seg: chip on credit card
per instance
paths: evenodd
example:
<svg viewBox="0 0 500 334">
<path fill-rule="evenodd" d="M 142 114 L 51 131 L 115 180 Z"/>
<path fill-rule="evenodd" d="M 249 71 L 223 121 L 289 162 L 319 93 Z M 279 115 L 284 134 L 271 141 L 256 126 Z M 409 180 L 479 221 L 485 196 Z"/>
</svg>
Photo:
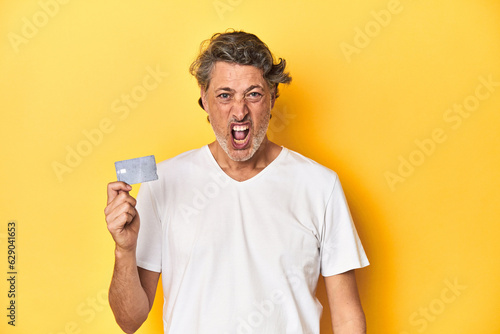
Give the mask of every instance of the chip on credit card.
<svg viewBox="0 0 500 334">
<path fill-rule="evenodd" d="M 120 161 L 115 162 L 115 167 L 118 181 L 122 181 L 128 184 L 136 184 L 151 181 L 159 179 L 158 178 L 155 159 L 154 155 L 153 155 L 143 157 Z"/>
</svg>

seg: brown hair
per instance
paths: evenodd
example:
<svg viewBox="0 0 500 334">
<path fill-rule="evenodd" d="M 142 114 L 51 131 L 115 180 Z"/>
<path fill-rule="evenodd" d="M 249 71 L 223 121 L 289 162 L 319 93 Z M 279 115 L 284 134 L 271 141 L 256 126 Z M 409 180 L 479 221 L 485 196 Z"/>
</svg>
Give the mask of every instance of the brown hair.
<svg viewBox="0 0 500 334">
<path fill-rule="evenodd" d="M 212 70 L 216 62 L 221 61 L 243 65 L 249 65 L 262 69 L 263 75 L 275 97 L 278 98 L 278 87 L 279 83 L 287 84 L 291 82 L 291 76 L 285 71 L 286 63 L 285 59 L 279 58 L 279 61 L 275 63 L 275 59 L 266 44 L 261 41 L 256 35 L 240 31 L 232 31 L 214 34 L 211 39 L 202 42 L 199 55 L 190 67 L 190 72 L 197 80 L 200 87 L 205 90 L 209 87 Z"/>
</svg>

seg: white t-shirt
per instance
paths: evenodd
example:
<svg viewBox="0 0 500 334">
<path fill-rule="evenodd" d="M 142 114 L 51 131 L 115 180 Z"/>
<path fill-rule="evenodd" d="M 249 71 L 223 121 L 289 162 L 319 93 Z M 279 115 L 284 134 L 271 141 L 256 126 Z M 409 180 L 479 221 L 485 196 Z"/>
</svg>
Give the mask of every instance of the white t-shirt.
<svg viewBox="0 0 500 334">
<path fill-rule="evenodd" d="M 249 180 L 237 182 L 222 171 L 207 146 L 192 150 L 158 164 L 159 179 L 142 185 L 139 192 L 137 208 L 141 221 L 137 250 L 137 265 L 145 269 L 162 273 L 162 283 L 165 297 L 163 315 L 165 333 L 182 334 L 319 333 L 322 307 L 315 295 L 319 274 L 329 276 L 365 266 L 369 264 L 351 218 L 344 194 L 336 173 L 293 151 L 283 148 L 278 157 L 261 172 Z"/>
</svg>

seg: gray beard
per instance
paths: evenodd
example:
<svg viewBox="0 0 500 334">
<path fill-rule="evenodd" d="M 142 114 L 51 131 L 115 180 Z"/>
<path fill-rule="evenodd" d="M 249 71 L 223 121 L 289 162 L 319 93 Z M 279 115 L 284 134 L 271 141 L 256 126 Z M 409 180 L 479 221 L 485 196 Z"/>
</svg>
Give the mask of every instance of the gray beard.
<svg viewBox="0 0 500 334">
<path fill-rule="evenodd" d="M 269 123 L 268 121 L 267 123 L 257 130 L 252 141 L 252 145 L 251 150 L 247 155 L 242 157 L 234 156 L 230 153 L 228 140 L 214 129 L 215 136 L 218 142 L 221 147 L 231 160 L 239 162 L 246 161 L 252 158 L 262 143 L 265 137 Z"/>
</svg>

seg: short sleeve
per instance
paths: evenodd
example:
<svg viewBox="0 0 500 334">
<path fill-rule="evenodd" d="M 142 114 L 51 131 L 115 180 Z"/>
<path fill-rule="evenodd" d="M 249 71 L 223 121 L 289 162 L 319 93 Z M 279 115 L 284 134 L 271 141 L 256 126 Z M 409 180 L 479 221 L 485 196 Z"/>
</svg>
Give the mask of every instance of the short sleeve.
<svg viewBox="0 0 500 334">
<path fill-rule="evenodd" d="M 157 203 L 149 182 L 141 185 L 137 198 L 136 211 L 137 209 L 140 219 L 140 225 L 136 250 L 137 264 L 140 267 L 151 271 L 162 272 L 162 227 L 158 212 Z"/>
<path fill-rule="evenodd" d="M 350 270 L 367 266 L 369 263 L 353 222 L 343 190 L 337 176 L 331 195 L 326 206 L 320 254 L 321 258 L 321 274 L 324 276 L 330 276 L 342 273 Z"/>
</svg>

